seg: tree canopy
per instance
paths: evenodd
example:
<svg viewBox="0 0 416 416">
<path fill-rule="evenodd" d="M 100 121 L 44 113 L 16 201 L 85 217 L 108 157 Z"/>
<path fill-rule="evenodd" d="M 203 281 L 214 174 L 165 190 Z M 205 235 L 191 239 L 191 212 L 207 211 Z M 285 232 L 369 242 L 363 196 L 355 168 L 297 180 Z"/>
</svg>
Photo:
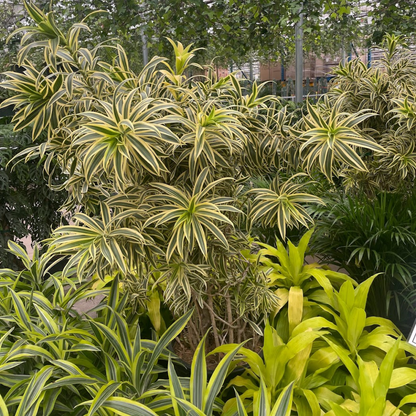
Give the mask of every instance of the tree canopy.
<svg viewBox="0 0 416 416">
<path fill-rule="evenodd" d="M 133 64 L 142 65 L 142 33 L 146 34 L 150 56 L 172 54 L 167 37 L 178 40 L 186 44 L 193 43 L 196 48 L 202 48 L 199 53 L 199 60 L 205 63 L 216 57 L 219 63 L 246 62 L 253 56 L 269 60 L 286 61 L 292 57 L 294 49 L 294 27 L 302 10 L 304 14 L 304 50 L 322 54 L 336 54 L 344 46 L 347 50 L 350 44 L 368 46 L 379 42 L 385 33 L 403 34 L 413 38 L 415 34 L 414 20 L 416 16 L 416 4 L 411 0 L 401 0 L 398 8 L 396 0 L 264 0 L 260 2 L 252 0 L 90 0 L 88 10 L 103 11 L 93 15 L 90 19 L 95 20 L 94 29 L 90 36 L 96 40 L 103 40 L 113 36 L 129 51 Z M 75 21 L 84 19 L 88 11 L 83 0 L 61 0 L 53 2 L 45 1 L 36 3 L 46 11 L 52 8 L 56 11 L 55 18 L 65 25 L 69 25 Z M 5 38 L 12 28 L 11 19 L 16 20 L 16 14 L 22 13 L 21 24 L 25 23 L 24 12 L 18 0 L 2 4 L 0 37 Z"/>
</svg>

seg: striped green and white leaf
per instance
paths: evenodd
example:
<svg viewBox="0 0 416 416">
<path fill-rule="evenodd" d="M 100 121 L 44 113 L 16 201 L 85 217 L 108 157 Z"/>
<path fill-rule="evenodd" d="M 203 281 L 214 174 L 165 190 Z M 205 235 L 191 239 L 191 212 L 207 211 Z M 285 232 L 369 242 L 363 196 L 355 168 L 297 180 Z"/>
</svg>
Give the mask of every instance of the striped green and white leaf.
<svg viewBox="0 0 416 416">
<path fill-rule="evenodd" d="M 285 182 L 281 183 L 278 176 L 272 182 L 269 189 L 265 188 L 255 188 L 249 191 L 254 195 L 254 203 L 249 216 L 252 222 L 259 221 L 266 227 L 270 227 L 277 226 L 283 239 L 286 239 L 286 232 L 287 228 L 298 227 L 302 225 L 308 227 L 313 221 L 306 209 L 308 205 L 318 205 L 324 203 L 319 197 L 302 191 L 306 184 L 296 182 L 296 178 L 305 175 L 301 174 L 296 174 Z"/>
<path fill-rule="evenodd" d="M 183 387 L 170 360 L 168 369 L 169 373 L 169 383 L 175 416 L 182 416 L 189 413 L 195 416 L 212 416 L 214 410 L 230 366 L 236 355 L 242 347 L 243 344 L 237 345 L 230 349 L 220 362 L 214 371 L 207 383 L 207 373 L 205 349 L 205 343 L 208 332 L 200 342 L 194 354 L 191 370 L 190 387 L 189 398 L 185 395 Z"/>
<path fill-rule="evenodd" d="M 239 119 L 240 113 L 234 109 L 228 108 L 216 108 L 212 102 L 208 101 L 202 108 L 188 109 L 187 112 L 188 119 L 183 121 L 184 130 L 181 139 L 185 146 L 180 148 L 178 154 L 178 162 L 181 163 L 187 161 L 190 178 L 194 183 L 199 173 L 208 167 L 209 171 L 209 177 L 214 178 L 217 176 L 215 170 L 219 168 L 226 169 L 230 169 L 232 160 L 239 157 L 243 149 L 244 144 L 246 140 L 246 132 Z"/>
<path fill-rule="evenodd" d="M 262 380 L 259 397 L 255 406 L 253 414 L 256 416 L 291 416 L 293 397 L 293 383 L 291 383 L 283 389 L 275 403 L 270 403 L 274 406 L 270 409 L 270 404 L 267 395 L 267 390 L 265 385 Z M 238 416 L 247 416 L 247 411 L 244 405 L 243 401 L 238 393 L 236 393 L 237 405 L 237 412 Z"/>
<path fill-rule="evenodd" d="M 215 195 L 215 188 L 224 182 L 232 180 L 232 178 L 224 178 L 205 184 L 210 170 L 206 167 L 198 176 L 191 193 L 173 186 L 159 183 L 152 184 L 154 188 L 163 192 L 149 197 L 148 201 L 156 205 L 148 211 L 154 215 L 145 222 L 144 228 L 154 224 L 158 227 L 164 225 L 169 226 L 170 236 L 166 254 L 167 261 L 176 250 L 182 258 L 185 251 L 192 252 L 196 246 L 206 258 L 208 254 L 208 235 L 212 236 L 226 248 L 228 248 L 228 242 L 223 232 L 219 227 L 218 223 L 224 223 L 233 228 L 233 222 L 221 212 L 240 213 L 238 209 L 232 205 L 233 199 L 229 197 L 222 197 Z"/>
<path fill-rule="evenodd" d="M 79 277 L 97 272 L 103 278 L 105 272 L 109 273 L 115 269 L 127 275 L 130 266 L 136 263 L 140 254 L 144 255 L 143 247 L 148 244 L 152 244 L 152 238 L 143 233 L 140 224 L 134 225 L 130 223 L 128 227 L 124 224 L 125 213 L 114 215 L 108 205 L 103 203 L 101 207 L 101 217 L 91 217 L 83 213 L 79 213 L 74 216 L 75 224 L 62 226 L 55 230 L 49 250 L 52 255 L 70 255 L 71 257 L 64 270 L 65 275 L 72 267 L 76 268 Z M 136 257 L 131 254 L 135 252 Z M 135 214 L 130 212 L 131 216 Z"/>
<path fill-rule="evenodd" d="M 331 104 L 332 108 L 328 116 L 318 105 L 314 106 L 307 102 L 308 116 L 303 118 L 304 126 L 304 132 L 293 132 L 305 141 L 300 148 L 300 153 L 306 156 L 306 165 L 308 170 L 311 171 L 313 166 L 317 163 L 320 169 L 331 182 L 332 180 L 334 167 L 341 165 L 349 167 L 358 170 L 367 171 L 367 166 L 356 149 L 366 149 L 377 154 L 384 153 L 385 149 L 372 138 L 359 129 L 358 125 L 367 119 L 377 114 L 368 110 L 362 110 L 356 113 L 348 114 L 341 111 L 342 102 L 342 98 L 338 98 L 337 102 Z"/>
<path fill-rule="evenodd" d="M 167 144 L 174 145 L 179 144 L 179 138 L 165 125 L 164 120 L 160 115 L 174 108 L 174 104 L 148 98 L 142 100 L 136 89 L 126 95 L 116 92 L 111 103 L 104 101 L 99 101 L 100 112 L 88 111 L 80 114 L 87 120 L 74 133 L 73 145 L 83 163 L 87 180 L 90 181 L 92 177 L 98 177 L 102 173 L 114 176 L 116 182 L 128 182 L 135 177 L 135 171 L 144 170 L 158 176 L 166 169 L 161 157 Z M 171 117 L 166 122 L 172 123 L 176 120 Z M 175 115 L 177 123 L 181 121 L 179 117 Z"/>
<path fill-rule="evenodd" d="M 25 416 L 31 413 L 33 407 L 38 407 L 43 397 L 44 392 L 43 388 L 51 376 L 54 369 L 50 366 L 45 366 L 40 370 L 33 376 L 28 384 L 15 414 L 15 416 Z"/>
</svg>

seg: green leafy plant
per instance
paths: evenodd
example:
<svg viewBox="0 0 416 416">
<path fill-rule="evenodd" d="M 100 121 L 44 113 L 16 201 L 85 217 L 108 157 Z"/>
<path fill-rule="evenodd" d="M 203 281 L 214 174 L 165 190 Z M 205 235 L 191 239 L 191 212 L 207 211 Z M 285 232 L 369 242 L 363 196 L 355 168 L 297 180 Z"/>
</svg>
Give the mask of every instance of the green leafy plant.
<svg viewBox="0 0 416 416">
<path fill-rule="evenodd" d="M 191 373 L 189 381 L 189 396 L 184 394 L 185 389 L 177 375 L 171 360 L 168 365 L 170 394 L 172 398 L 175 415 L 180 416 L 188 413 L 199 416 L 204 415 L 211 416 L 215 410 L 222 410 L 218 406 L 218 396 L 221 390 L 226 377 L 228 369 L 233 359 L 242 346 L 237 346 L 226 354 L 215 369 L 208 382 L 207 379 L 207 370 L 205 352 L 205 336 L 199 344 L 195 352 L 192 362 Z"/>
<path fill-rule="evenodd" d="M 253 414 L 257 416 L 261 415 L 274 416 L 288 416 L 291 414 L 291 410 L 293 397 L 293 384 L 291 384 L 284 389 L 278 399 L 271 408 L 267 396 L 266 389 L 263 382 L 260 391 L 260 396 L 257 401 L 257 405 L 253 408 Z M 237 394 L 237 398 L 238 416 L 247 416 L 247 412 L 242 402 L 241 398 Z"/>
<path fill-rule="evenodd" d="M 327 413 L 329 415 L 333 414 L 337 416 L 353 415 L 367 415 L 369 414 L 382 416 L 387 413 L 404 414 L 387 400 L 387 394 L 392 382 L 392 378 L 394 370 L 394 362 L 398 352 L 399 346 L 399 341 L 396 341 L 387 353 L 382 362 L 379 368 L 374 361 L 364 361 L 358 358 L 358 365 L 344 357 L 341 358 L 346 366 L 350 369 L 354 381 L 358 387 L 358 392 L 359 396 L 354 397 L 356 401 L 347 400 L 341 404 L 333 402 L 328 402 L 333 410 Z"/>
<path fill-rule="evenodd" d="M 249 365 L 243 374 L 231 380 L 228 387 L 233 386 L 241 392 L 241 399 L 247 409 L 251 410 L 250 400 L 254 399 L 255 404 L 261 390 L 266 389 L 270 402 L 276 400 L 289 385 L 293 385 L 293 402 L 297 414 L 301 415 L 313 413 L 327 412 L 341 404 L 356 410 L 360 405 L 359 394 L 365 395 L 362 406 L 365 411 L 372 406 L 385 406 L 387 397 L 398 405 L 401 399 L 409 393 L 403 387 L 407 380 L 413 381 L 414 370 L 409 365 L 408 353 L 414 354 L 416 349 L 401 339 L 400 331 L 387 319 L 366 316 L 365 309 L 368 291 L 375 275 L 354 289 L 352 282 L 348 280 L 344 282 L 339 290 L 317 291 L 308 297 L 308 307 L 304 312 L 301 320 L 291 331 L 288 315 L 283 315 L 275 328 L 268 324 L 265 329 L 263 353 L 262 357 L 246 348 L 240 348 L 239 359 Z M 236 411 L 239 404 L 237 399 L 230 399 L 224 407 L 224 412 L 229 415 Z M 370 394 L 360 387 L 363 378 L 372 383 L 375 394 Z M 226 353 L 234 349 L 236 345 L 224 345 L 213 351 Z M 377 383 L 381 385 L 379 390 L 373 386 L 379 370 L 382 375 Z M 368 372 L 371 367 L 375 377 L 369 377 Z M 400 378 L 400 374 L 406 374 L 406 378 Z M 282 320 L 286 320 L 286 325 L 282 325 Z M 351 389 L 356 393 L 350 395 Z M 375 401 L 382 402 L 375 405 Z"/>
<path fill-rule="evenodd" d="M 345 120 L 361 120 L 356 126 L 361 130 L 364 139 L 372 145 L 368 147 L 364 146 L 367 150 L 356 153 L 354 157 L 355 163 L 350 163 L 342 169 L 337 171 L 337 176 L 344 179 L 344 184 L 347 190 L 360 190 L 372 196 L 377 190 L 402 192 L 412 187 L 414 171 L 414 142 L 415 126 L 413 122 L 412 104 L 414 100 L 414 72 L 415 64 L 411 53 L 402 36 L 386 35 L 381 46 L 383 50 L 381 58 L 368 68 L 358 59 L 338 67 L 334 72 L 335 76 L 332 83 L 325 106 L 327 112 L 332 108 L 338 107 L 332 117 L 343 117 L 342 114 L 346 114 Z M 311 156 L 306 155 L 310 161 L 317 157 L 317 153 L 311 153 Z M 365 142 L 357 141 L 352 148 L 357 148 Z M 309 108 L 318 116 L 320 108 L 315 109 Z M 331 172 L 329 157 L 326 172 Z M 365 117 L 364 109 L 372 117 Z M 312 112 L 301 123 L 312 117 Z M 305 132 L 305 137 L 312 133 Z M 351 150 L 347 152 L 352 155 Z"/>
<path fill-rule="evenodd" d="M 117 276 L 113 281 L 110 288 L 92 289 L 93 281 L 85 282 L 77 288 L 78 279 L 73 268 L 70 276 L 65 277 L 60 273 L 49 275 L 46 267 L 48 259 L 45 255 L 39 257 L 37 251 L 30 260 L 17 244 L 10 243 L 10 249 L 22 259 L 28 269 L 19 273 L 4 268 L 0 272 L 1 289 L 0 293 L 2 309 L 0 322 L 2 355 L 0 367 L 2 388 L 6 389 L 3 399 L 3 412 L 7 408 L 10 414 L 26 415 L 42 409 L 45 414 L 54 415 L 60 412 L 76 415 L 84 409 L 91 415 L 105 408 L 116 413 L 122 409 L 153 414 L 167 403 L 156 398 L 157 394 L 149 394 L 158 378 L 159 373 L 165 370 L 159 361 L 177 358 L 166 349 L 184 327 L 192 314 L 191 310 L 169 327 L 157 341 L 142 339 L 136 316 L 126 306 L 127 297 L 121 295 Z M 76 302 L 101 295 L 105 297 L 96 307 L 97 318 L 81 317 L 76 311 Z"/>
<path fill-rule="evenodd" d="M 372 199 L 364 195 L 354 197 L 350 196 L 342 196 L 326 200 L 326 206 L 316 210 L 315 216 L 317 220 L 316 232 L 312 240 L 312 250 L 318 254 L 322 261 L 332 263 L 345 270 L 357 281 L 361 281 L 376 273 L 381 273 L 370 289 L 369 301 L 367 307 L 369 312 L 377 316 L 389 317 L 404 329 L 412 322 L 405 322 L 408 317 L 406 312 L 410 306 L 406 300 L 413 287 L 413 277 L 415 273 L 415 254 L 413 250 L 415 238 L 415 226 L 412 213 L 415 200 L 414 194 L 402 195 L 383 193 Z"/>
<path fill-rule="evenodd" d="M 252 222 L 260 219 L 263 226 L 277 226 L 281 236 L 284 240 L 286 236 L 286 229 L 289 224 L 290 229 L 295 225 L 297 226 L 302 225 L 306 227 L 313 221 L 306 209 L 306 205 L 313 204 L 321 204 L 322 202 L 319 197 L 303 192 L 299 192 L 305 187 L 305 184 L 293 182 L 298 173 L 281 185 L 278 175 L 270 185 L 270 189 L 262 188 L 255 188 L 249 191 L 255 195 L 253 207 Z"/>
<path fill-rule="evenodd" d="M 157 214 L 150 217 L 144 225 L 145 227 L 154 223 L 158 226 L 170 222 L 174 223 L 172 236 L 170 238 L 166 253 L 167 260 L 169 260 L 173 252 L 177 250 L 179 255 L 183 257 L 185 241 L 188 246 L 188 251 L 192 252 L 196 244 L 203 255 L 207 257 L 208 253 L 207 236 L 207 230 L 227 249 L 229 248 L 227 240 L 223 233 L 213 221 L 218 221 L 227 223 L 233 228 L 233 223 L 220 211 L 239 213 L 238 209 L 229 204 L 233 202 L 232 198 L 218 196 L 207 200 L 206 195 L 218 185 L 229 178 L 221 178 L 204 186 L 209 172 L 207 167 L 200 174 L 196 181 L 191 195 L 182 192 L 169 185 L 161 184 L 154 184 L 151 186 L 165 193 L 155 195 L 149 198 L 149 201 L 160 203 L 166 202 L 161 208 L 157 205 L 149 212 L 152 214 Z"/>
<path fill-rule="evenodd" d="M 300 134 L 300 138 L 305 140 L 300 149 L 301 154 L 307 148 L 306 166 L 310 171 L 315 161 L 319 160 L 320 169 L 327 177 L 331 182 L 333 175 L 333 166 L 339 164 L 345 164 L 353 169 L 362 170 L 367 170 L 366 166 L 357 152 L 355 148 L 359 147 L 369 149 L 375 152 L 384 152 L 384 148 L 378 144 L 368 135 L 361 131 L 357 130 L 356 126 L 375 114 L 366 110 L 362 110 L 354 114 L 349 115 L 342 111 L 343 98 L 339 98 L 335 103 L 327 101 L 324 101 L 315 108 L 308 103 L 308 114 L 301 120 L 304 124 L 304 131 Z"/>
<path fill-rule="evenodd" d="M 30 234 L 32 243 L 37 243 L 50 236 L 51 229 L 60 225 L 62 215 L 58 212 L 60 205 L 65 201 L 65 195 L 51 190 L 45 178 L 42 167 L 35 161 L 17 164 L 13 169 L 8 163 L 15 155 L 31 145 L 30 133 L 26 130 L 14 133 L 12 125 L 6 124 L 0 126 L 0 198 L 1 202 L 0 209 L 0 267 L 17 269 L 21 267 L 14 256 L 6 251 L 9 239 L 17 242 Z M 52 183 L 63 178 L 62 174 L 56 172 L 56 176 L 51 178 Z"/>
<path fill-rule="evenodd" d="M 274 312 L 274 316 L 283 308 L 287 305 L 288 315 L 288 319 L 290 331 L 300 323 L 303 317 L 305 300 L 311 296 L 316 291 L 324 291 L 326 295 L 332 297 L 333 288 L 339 286 L 346 280 L 351 280 L 347 275 L 335 272 L 327 268 L 324 268 L 317 263 L 305 264 L 305 254 L 314 230 L 310 230 L 303 235 L 297 247 L 288 241 L 288 249 L 277 239 L 275 247 L 259 242 L 258 245 L 263 248 L 254 254 L 247 251 L 243 253 L 250 261 L 260 265 L 260 270 L 267 275 L 269 281 L 269 285 L 274 288 L 279 299 L 279 303 L 278 307 Z"/>
<path fill-rule="evenodd" d="M 189 397 L 184 393 L 185 389 L 181 384 L 180 380 L 177 376 L 171 361 L 169 363 L 169 377 L 170 393 L 172 398 L 176 416 L 178 416 L 188 413 L 195 416 L 212 415 L 213 411 L 222 410 L 222 404 L 217 397 L 220 392 L 226 377 L 228 368 L 232 363 L 233 358 L 242 350 L 242 345 L 235 346 L 227 351 L 227 353 L 218 365 L 207 383 L 207 372 L 205 360 L 205 336 L 198 346 L 193 358 L 190 380 L 189 393 Z M 276 401 L 272 401 L 273 406 L 270 410 L 270 403 L 267 396 L 265 384 L 261 383 L 260 396 L 256 399 L 252 405 L 254 415 L 281 416 L 289 416 L 292 403 L 292 384 L 282 391 L 279 397 Z M 246 408 L 240 396 L 236 393 L 238 415 L 247 416 Z"/>
<path fill-rule="evenodd" d="M 84 20 L 64 30 L 55 22 L 52 13 L 46 14 L 31 2 L 25 4 L 33 24 L 26 29 L 17 29 L 11 37 L 27 29 L 17 58 L 24 73 L 8 72 L 3 87 L 17 93 L 4 102 L 4 106 L 13 104 L 17 110 L 14 120 L 16 130 L 31 126 L 33 139 L 39 140 L 34 146 L 21 152 L 15 161 L 41 158 L 47 174 L 52 177 L 57 168 L 69 175 L 54 187 L 66 192 L 68 197 L 63 207 L 73 223 L 56 228 L 48 244 L 48 255 L 68 257 L 64 275 L 76 265 L 79 276 L 98 274 L 102 279 L 119 273 L 130 282 L 129 288 L 140 287 L 140 292 L 132 295 L 143 305 L 152 288 L 163 293 L 163 287 L 175 288 L 176 303 L 168 290 L 165 298 L 174 313 L 180 314 L 195 306 L 193 338 L 197 341 L 207 330 L 195 320 L 208 314 L 216 345 L 228 336 L 238 335 L 238 323 L 248 324 L 261 333 L 260 321 L 272 310 L 276 297 L 263 276 L 239 253 L 250 246 L 247 237 L 238 225 L 245 221 L 244 211 L 257 220 L 263 220 L 259 205 L 247 210 L 252 197 L 244 192 L 251 172 L 262 170 L 263 161 L 245 164 L 252 156 L 251 148 L 261 146 L 276 168 L 279 164 L 279 150 L 274 138 L 283 134 L 287 116 L 274 97 L 260 95 L 262 86 L 253 86 L 248 97 L 234 74 L 218 81 L 211 68 L 205 77 L 189 76 L 196 50 L 171 41 L 175 55 L 175 65 L 170 65 L 166 58 L 154 57 L 137 75 L 131 68 L 127 55 L 121 46 L 111 47 L 105 43 L 91 46 L 81 34 L 89 30 Z M 289 204 L 283 203 L 286 213 L 278 220 L 280 231 L 284 237 L 286 228 L 305 224 L 310 220 L 302 205 L 318 202 L 312 195 L 304 195 L 300 190 L 302 186 L 287 183 L 274 198 L 283 200 L 288 194 Z M 266 212 L 274 220 L 280 207 L 278 202 Z M 39 54 L 45 57 L 46 70 L 35 63 Z M 204 270 L 203 282 L 194 278 L 195 270 Z M 177 264 L 183 264 L 181 273 L 170 272 Z M 45 130 L 45 139 L 39 135 Z"/>
</svg>

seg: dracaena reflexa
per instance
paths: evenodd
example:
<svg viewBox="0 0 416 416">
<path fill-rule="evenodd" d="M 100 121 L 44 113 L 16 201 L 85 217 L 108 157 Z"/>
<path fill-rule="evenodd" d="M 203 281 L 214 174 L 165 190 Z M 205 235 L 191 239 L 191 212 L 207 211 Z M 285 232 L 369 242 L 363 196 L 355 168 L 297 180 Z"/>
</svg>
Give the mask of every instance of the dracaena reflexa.
<svg viewBox="0 0 416 416">
<path fill-rule="evenodd" d="M 168 128 L 164 124 L 163 117 L 159 117 L 160 111 L 172 109 L 174 105 L 149 98 L 142 100 L 138 99 L 137 90 L 133 89 L 128 95 L 114 93 L 113 102 L 99 101 L 100 112 L 92 111 L 81 113 L 88 121 L 82 124 L 79 129 L 75 131 L 73 145 L 83 162 L 86 173 L 87 180 L 103 171 L 108 174 L 114 171 L 116 182 L 125 182 L 132 179 L 130 171 L 143 169 L 157 175 L 166 170 L 161 158 L 166 144 L 175 145 L 179 144 L 179 138 Z M 171 117 L 168 122 L 173 122 Z"/>
<path fill-rule="evenodd" d="M 180 151 L 178 159 L 178 163 L 187 162 L 191 179 L 194 181 L 200 172 L 208 166 L 210 169 L 211 177 L 214 177 L 215 168 L 229 169 L 230 165 L 230 160 L 238 160 L 246 140 L 246 129 L 240 122 L 241 113 L 231 108 L 216 108 L 216 102 L 211 100 L 203 105 L 199 105 L 195 108 L 190 107 L 186 111 L 188 118 L 183 121 L 184 131 L 181 140 L 185 145 Z"/>
<path fill-rule="evenodd" d="M 169 228 L 170 234 L 166 257 L 168 261 L 176 250 L 180 256 L 184 256 L 184 250 L 191 251 L 197 246 L 205 258 L 208 254 L 208 235 L 212 236 L 227 248 L 228 242 L 223 232 L 217 224 L 225 223 L 233 227 L 232 221 L 221 212 L 241 213 L 238 209 L 231 205 L 233 198 L 215 194 L 215 188 L 224 182 L 232 180 L 232 178 L 222 178 L 210 183 L 206 184 L 206 180 L 209 172 L 207 167 L 199 175 L 191 192 L 164 184 L 153 184 L 154 189 L 163 192 L 150 196 L 148 200 L 156 206 L 149 211 L 152 215 L 143 226 L 147 227 L 152 224 L 159 226 L 166 224 Z"/>
<path fill-rule="evenodd" d="M 125 222 L 133 213 L 130 209 L 115 214 L 108 205 L 103 203 L 100 210 L 100 217 L 91 217 L 83 213 L 79 213 L 74 216 L 75 224 L 62 226 L 55 230 L 53 240 L 49 248 L 50 255 L 70 255 L 71 259 L 65 266 L 64 273 L 68 272 L 72 267 L 76 267 L 80 276 L 97 272 L 102 277 L 116 268 L 125 274 L 145 255 L 145 247 L 155 245 L 152 237 L 142 230 L 141 222 L 134 224 L 130 222 L 126 224 Z M 139 217 L 146 218 L 142 211 L 135 209 L 134 214 Z"/>
<path fill-rule="evenodd" d="M 254 203 L 250 215 L 252 222 L 259 221 L 265 226 L 277 226 L 283 239 L 286 239 L 286 228 L 301 225 L 308 227 L 313 221 L 306 209 L 306 205 L 311 204 L 323 204 L 322 200 L 318 197 L 306 192 L 302 192 L 305 187 L 305 183 L 296 183 L 296 178 L 304 175 L 298 174 L 293 176 L 285 182 L 281 183 L 278 176 L 272 182 L 269 189 L 265 188 L 257 188 L 250 190 L 254 197 Z"/>
<path fill-rule="evenodd" d="M 339 98 L 332 106 L 331 111 L 327 108 L 322 109 L 319 105 L 315 107 L 308 102 L 307 106 L 308 110 L 308 115 L 303 119 L 304 125 L 304 131 L 295 134 L 305 141 L 300 148 L 300 151 L 305 157 L 307 169 L 310 171 L 315 163 L 318 163 L 321 170 L 332 182 L 334 166 L 344 165 L 351 166 L 355 169 L 364 171 L 368 169 L 356 149 L 361 148 L 368 149 L 373 152 L 380 153 L 384 153 L 385 149 L 370 136 L 362 131 L 357 127 L 362 122 L 376 114 L 368 110 L 361 110 L 353 114 L 349 114 L 342 111 L 343 98 Z"/>
</svg>

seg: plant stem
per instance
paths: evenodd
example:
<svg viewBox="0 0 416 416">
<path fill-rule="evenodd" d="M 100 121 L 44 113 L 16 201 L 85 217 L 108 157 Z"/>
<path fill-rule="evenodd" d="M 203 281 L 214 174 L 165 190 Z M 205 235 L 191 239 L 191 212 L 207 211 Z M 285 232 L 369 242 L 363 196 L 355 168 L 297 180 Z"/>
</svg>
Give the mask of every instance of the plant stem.
<svg viewBox="0 0 416 416">
<path fill-rule="evenodd" d="M 189 321 L 189 329 L 191 329 L 195 336 L 192 336 L 192 334 L 189 334 L 189 341 L 193 350 L 196 350 L 200 336 L 199 332 L 194 323 L 191 318 Z"/>
<path fill-rule="evenodd" d="M 228 294 L 226 297 L 227 313 L 227 317 L 229 324 L 230 327 L 229 328 L 228 335 L 229 333 L 228 342 L 230 343 L 234 343 L 234 330 L 232 326 L 233 318 L 232 313 L 232 309 L 230 297 Z"/>
<path fill-rule="evenodd" d="M 213 329 L 214 339 L 216 347 L 220 347 L 220 343 L 216 322 L 216 315 L 213 308 L 213 300 L 211 294 L 211 288 L 209 285 L 207 289 L 208 296 L 207 301 L 208 301 L 207 305 L 205 301 L 204 302 L 208 308 L 210 314 L 211 324 Z"/>
</svg>

